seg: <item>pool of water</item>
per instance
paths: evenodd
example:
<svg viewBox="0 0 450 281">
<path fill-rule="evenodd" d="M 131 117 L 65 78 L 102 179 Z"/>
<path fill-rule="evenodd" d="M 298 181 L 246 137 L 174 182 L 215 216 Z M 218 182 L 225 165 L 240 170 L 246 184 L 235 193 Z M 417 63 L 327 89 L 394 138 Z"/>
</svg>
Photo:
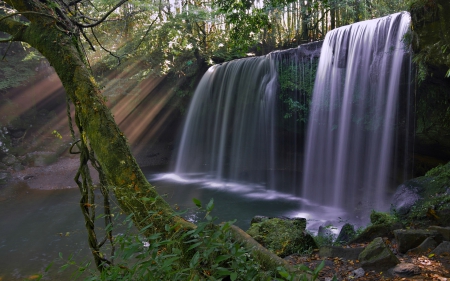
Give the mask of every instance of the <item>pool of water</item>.
<svg viewBox="0 0 450 281">
<path fill-rule="evenodd" d="M 22 280 L 35 278 L 38 273 L 43 272 L 53 261 L 54 265 L 49 270 L 50 280 L 67 280 L 68 272 L 59 273 L 59 267 L 66 262 L 59 259 L 59 252 L 63 258 L 68 258 L 69 254 L 73 254 L 79 262 L 90 255 L 83 218 L 78 205 L 80 195 L 78 189 L 54 190 L 36 190 L 30 189 L 25 185 L 16 185 L 14 186 L 0 186 L 3 189 L 14 189 L 14 196 L 0 202 L 0 280 Z"/>
<path fill-rule="evenodd" d="M 49 264 L 53 265 L 44 280 L 67 280 L 77 267 L 71 267 L 63 273 L 58 271 L 70 254 L 74 254 L 76 262 L 92 261 L 92 256 L 89 249 L 83 217 L 78 204 L 80 196 L 78 189 L 48 190 L 40 190 L 30 189 L 23 183 L 12 186 L 0 186 L 0 194 L 7 189 L 11 189 L 7 198 L 0 196 L 0 256 L 0 281 L 13 280 L 23 280 L 27 278 L 35 278 L 36 274 L 42 273 Z M 308 219 L 308 229 L 314 232 L 321 225 L 331 223 L 336 226 L 340 224 L 339 219 L 346 215 L 340 210 L 315 205 L 300 198 L 287 194 L 266 189 L 261 185 L 226 182 L 219 182 L 197 176 L 182 178 L 172 174 L 157 173 L 146 171 L 147 178 L 155 187 L 160 195 L 176 209 L 186 211 L 181 215 L 191 221 L 196 222 L 203 219 L 204 213 L 200 212 L 193 202 L 193 198 L 199 199 L 205 206 L 211 199 L 215 200 L 212 216 L 217 217 L 217 223 L 236 219 L 236 225 L 245 230 L 249 228 L 251 219 L 257 215 L 273 217 L 303 217 Z M 63 261 L 59 257 L 59 253 L 64 257 Z"/>
<path fill-rule="evenodd" d="M 184 217 L 194 222 L 203 219 L 193 201 L 193 198 L 200 200 L 204 206 L 212 199 L 214 200 L 214 208 L 212 215 L 217 218 L 218 222 L 228 221 L 236 219 L 235 224 L 244 230 L 249 229 L 251 220 L 255 216 L 282 217 L 302 217 L 308 220 L 308 229 L 313 232 L 317 231 L 318 227 L 327 222 L 333 222 L 338 225 L 340 220 L 346 216 L 344 212 L 338 209 L 317 205 L 302 198 L 278 191 L 267 189 L 262 185 L 247 183 L 225 182 L 206 178 L 201 175 L 191 175 L 184 178 L 174 174 L 163 173 L 159 174 L 149 174 L 148 178 L 151 183 L 154 184 L 160 195 L 163 195 L 167 202 L 182 210 L 187 210 Z"/>
</svg>

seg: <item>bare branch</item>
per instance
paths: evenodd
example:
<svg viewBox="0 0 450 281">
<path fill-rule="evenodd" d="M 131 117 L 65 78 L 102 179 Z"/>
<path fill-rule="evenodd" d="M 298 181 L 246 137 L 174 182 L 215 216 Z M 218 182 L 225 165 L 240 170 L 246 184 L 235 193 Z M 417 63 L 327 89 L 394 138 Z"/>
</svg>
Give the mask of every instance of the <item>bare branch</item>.
<svg viewBox="0 0 450 281">
<path fill-rule="evenodd" d="M 93 35 L 96 41 L 103 50 L 107 52 L 112 56 L 116 58 L 117 58 L 118 62 L 118 65 L 120 65 L 121 61 L 121 57 L 115 54 L 111 51 L 107 49 L 104 47 L 103 46 L 100 42 L 95 33 L 93 28 L 91 28 L 92 35 Z"/>
<path fill-rule="evenodd" d="M 129 0 L 122 0 L 118 3 L 110 10 L 101 18 L 95 22 L 91 24 L 87 24 L 77 23 L 79 22 L 75 23 L 80 27 L 85 28 L 94 27 L 98 25 L 107 19 L 108 16 L 119 7 Z"/>
<path fill-rule="evenodd" d="M 0 18 L 0 22 L 1 21 L 5 19 L 13 16 L 20 15 L 31 14 L 40 15 L 52 18 L 56 20 L 58 20 L 58 19 L 51 15 L 43 13 L 30 11 L 25 11 L 23 12 L 18 12 L 10 14 L 7 15 Z"/>
</svg>

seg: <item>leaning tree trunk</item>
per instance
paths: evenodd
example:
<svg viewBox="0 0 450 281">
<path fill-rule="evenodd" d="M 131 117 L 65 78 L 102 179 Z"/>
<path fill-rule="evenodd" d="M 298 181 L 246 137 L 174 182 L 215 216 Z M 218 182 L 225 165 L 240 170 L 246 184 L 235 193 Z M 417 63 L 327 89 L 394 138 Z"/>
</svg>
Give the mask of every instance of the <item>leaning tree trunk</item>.
<svg viewBox="0 0 450 281">
<path fill-rule="evenodd" d="M 116 124 L 109 109 L 105 104 L 98 86 L 87 64 L 78 36 L 67 33 L 59 27 L 57 19 L 43 14 L 51 14 L 51 11 L 42 11 L 43 7 L 32 0 L 25 1 L 7 0 L 9 4 L 30 20 L 27 24 L 14 20 L 10 17 L 0 21 L 0 30 L 12 35 L 12 40 L 26 42 L 39 51 L 42 55 L 46 57 L 57 73 L 65 89 L 66 93 L 75 106 L 76 122 L 82 134 L 80 138 L 90 145 L 103 169 L 109 185 L 113 188 L 116 198 L 124 212 L 134 214 L 134 222 L 138 228 L 153 223 L 155 232 L 163 231 L 165 224 L 174 225 L 178 224 L 183 228 L 192 228 L 194 225 L 173 214 L 173 210 L 157 193 L 144 176 L 130 150 L 125 137 Z M 154 211 L 154 216 L 148 217 L 148 211 Z M 143 200 L 143 198 L 152 198 L 155 200 Z"/>
<path fill-rule="evenodd" d="M 172 240 L 182 236 L 182 232 L 197 227 L 176 215 L 173 209 L 158 194 L 154 188 L 146 179 L 131 152 L 125 137 L 118 127 L 109 109 L 105 104 L 98 86 L 86 61 L 79 37 L 62 28 L 54 10 L 36 0 L 5 0 L 5 2 L 16 9 L 20 15 L 24 16 L 31 22 L 25 23 L 15 20 L 11 15 L 0 17 L 0 31 L 8 33 L 11 37 L 0 42 L 15 41 L 20 41 L 28 43 L 46 57 L 57 73 L 65 89 L 66 93 L 75 107 L 75 121 L 81 133 L 80 137 L 83 143 L 89 144 L 102 168 L 108 183 L 112 189 L 120 206 L 125 213 L 134 214 L 133 219 L 138 230 L 150 224 L 154 227 L 147 228 L 147 233 L 166 233 Z M 284 261 L 260 246 L 251 238 L 235 229 L 234 236 L 237 241 L 241 241 L 253 253 L 255 258 L 264 268 L 276 271 L 277 266 L 283 266 L 290 271 L 295 271 Z M 164 230 L 167 224 L 170 228 L 171 234 Z"/>
</svg>

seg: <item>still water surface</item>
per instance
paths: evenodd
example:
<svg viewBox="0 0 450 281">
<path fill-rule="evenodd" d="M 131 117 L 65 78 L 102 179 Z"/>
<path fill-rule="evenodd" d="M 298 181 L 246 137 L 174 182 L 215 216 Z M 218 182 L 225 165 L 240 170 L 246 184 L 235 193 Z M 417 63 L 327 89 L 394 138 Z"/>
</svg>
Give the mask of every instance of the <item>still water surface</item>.
<svg viewBox="0 0 450 281">
<path fill-rule="evenodd" d="M 23 185 L 15 186 L 15 195 L 1 202 L 0 207 L 0 281 L 11 280 L 24 280 L 44 271 L 50 263 L 54 263 L 44 280 L 69 280 L 71 273 L 77 269 L 73 267 L 62 273 L 57 271 L 65 262 L 59 259 L 59 252 L 65 259 L 71 254 L 75 254 L 75 260 L 79 262 L 91 260 L 83 218 L 78 204 L 80 196 L 78 189 L 50 190 L 38 190 L 30 189 Z M 310 205 L 300 198 L 266 189 L 257 185 L 217 182 L 192 178 L 188 179 L 183 179 L 171 174 L 158 174 L 146 172 L 148 179 L 174 208 L 187 211 L 182 215 L 187 219 L 194 222 L 202 219 L 203 215 L 191 200 L 197 197 L 205 206 L 210 199 L 214 199 L 214 209 L 212 214 L 219 222 L 237 219 L 235 224 L 245 230 L 249 227 L 251 219 L 257 215 L 269 216 L 304 217 L 308 218 L 308 228 L 313 231 L 326 220 L 337 221 L 342 214 L 338 211 L 323 207 Z"/>
</svg>

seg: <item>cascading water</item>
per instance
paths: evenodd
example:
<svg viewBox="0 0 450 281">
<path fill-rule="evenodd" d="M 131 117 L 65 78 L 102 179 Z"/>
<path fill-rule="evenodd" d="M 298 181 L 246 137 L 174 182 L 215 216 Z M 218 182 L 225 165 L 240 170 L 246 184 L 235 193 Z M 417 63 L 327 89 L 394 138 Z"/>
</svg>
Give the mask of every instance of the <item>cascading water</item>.
<svg viewBox="0 0 450 281">
<path fill-rule="evenodd" d="M 306 44 L 290 50 L 274 52 L 266 56 L 236 60 L 211 67 L 201 80 L 191 102 L 179 144 L 174 174 L 163 175 L 189 184 L 201 178 L 210 187 L 232 189 L 243 194 L 242 183 L 247 187 L 245 196 L 253 198 L 280 198 L 278 194 L 288 194 L 287 199 L 299 202 L 295 213 L 284 214 L 296 217 L 300 213 L 318 213 L 323 218 L 327 212 L 335 218 L 342 215 L 343 210 L 353 212 L 362 204 L 367 209 L 380 207 L 401 153 L 398 146 L 407 135 L 407 117 L 403 117 L 408 107 L 409 78 L 408 73 L 410 57 L 402 42 L 402 37 L 408 29 L 410 19 L 408 13 L 399 13 L 390 16 L 342 27 L 328 33 L 322 48 L 313 92 L 311 79 L 316 71 L 318 51 L 323 43 Z M 308 130 L 303 129 L 308 119 Z M 406 103 L 398 105 L 399 98 Z M 248 192 L 248 185 L 254 190 Z"/>
<path fill-rule="evenodd" d="M 395 164 L 394 142 L 397 130 L 402 131 L 398 117 L 399 99 L 401 95 L 408 96 L 408 86 L 401 88 L 402 79 L 408 80 L 410 59 L 402 39 L 409 28 L 410 16 L 406 13 L 399 13 L 378 19 L 362 22 L 339 28 L 327 33 L 322 49 L 316 79 L 308 127 L 304 168 L 303 197 L 324 205 L 338 207 L 353 212 L 361 208 L 386 209 L 386 192 L 394 172 Z"/>
<path fill-rule="evenodd" d="M 295 194 L 294 186 L 300 184 L 300 178 L 295 176 L 300 167 L 301 157 L 297 156 L 300 152 L 295 139 L 284 142 L 280 136 L 280 122 L 291 131 L 295 131 L 295 126 L 280 117 L 280 106 L 278 72 L 287 73 L 294 70 L 295 75 L 283 75 L 284 79 L 289 79 L 289 85 L 296 85 L 308 80 L 308 84 L 312 86 L 311 75 L 305 76 L 305 62 L 316 61 L 319 54 L 321 43 L 310 43 L 285 51 L 274 52 L 265 56 L 241 59 L 232 61 L 211 67 L 203 77 L 198 86 L 191 102 L 183 130 L 176 160 L 175 174 L 184 178 L 201 177 L 217 182 L 235 182 L 255 185 L 271 189 L 283 190 Z M 290 89 L 288 93 L 296 99 L 303 95 L 297 90 Z M 292 119 L 302 118 L 295 113 Z M 289 149 L 289 155 L 285 152 Z"/>
<path fill-rule="evenodd" d="M 197 88 L 190 106 L 183 132 L 176 163 L 175 174 L 187 176 L 193 173 L 202 173 L 216 181 L 224 181 L 228 180 L 256 182 L 261 181 L 271 181 L 265 174 L 254 175 L 253 170 L 258 173 L 272 169 L 274 164 L 274 108 L 274 102 L 276 91 L 276 75 L 273 62 L 269 57 L 264 56 L 238 60 L 211 67 L 203 77 Z"/>
</svg>

